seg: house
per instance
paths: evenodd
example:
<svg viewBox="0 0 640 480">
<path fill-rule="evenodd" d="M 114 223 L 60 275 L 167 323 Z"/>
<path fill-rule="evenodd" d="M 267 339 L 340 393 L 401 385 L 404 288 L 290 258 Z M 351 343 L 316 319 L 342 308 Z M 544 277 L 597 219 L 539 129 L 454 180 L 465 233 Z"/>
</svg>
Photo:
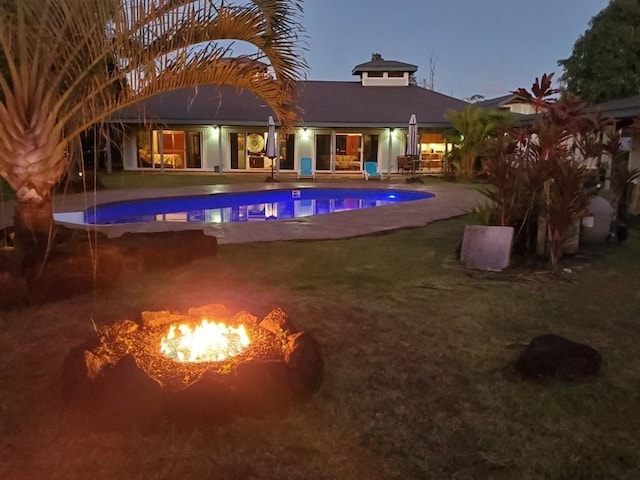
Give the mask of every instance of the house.
<svg viewBox="0 0 640 480">
<path fill-rule="evenodd" d="M 414 85 L 410 77 L 418 70 L 415 65 L 385 60 L 375 53 L 372 60 L 354 67 L 352 74 L 359 77 L 358 81 L 299 81 L 297 103 L 301 110 L 300 121 L 292 133 L 278 136 L 279 154 L 275 167 L 280 172 L 297 172 L 300 157 L 312 157 L 314 171 L 319 174 L 337 174 L 361 172 L 365 161 L 376 161 L 381 172 L 393 172 L 398 169 L 397 158 L 405 153 L 408 123 L 412 113 L 416 115 L 420 134 L 422 167 L 437 167 L 449 147 L 442 134 L 449 126 L 444 112 L 465 108 L 466 102 Z M 230 86 L 202 85 L 197 87 L 178 90 L 159 95 L 137 105 L 120 111 L 111 121 L 124 124 L 123 161 L 125 170 L 174 170 L 233 173 L 270 171 L 272 161 L 265 156 L 265 143 L 268 117 L 274 113 L 261 99 L 246 91 L 238 91 Z"/>
<path fill-rule="evenodd" d="M 591 106 L 589 110 L 599 113 L 603 119 L 615 119 L 615 128 L 621 132 L 623 143 L 623 149 L 629 152 L 628 161 L 628 166 L 629 170 L 640 169 L 640 131 L 636 128 L 632 128 L 638 119 L 640 121 L 640 95 L 636 95 L 628 98 L 612 100 Z M 632 192 L 628 208 L 629 213 L 635 215 L 640 215 L 640 183 L 636 180 L 631 191 Z"/>
<path fill-rule="evenodd" d="M 509 94 L 499 97 L 480 101 L 475 103 L 476 106 L 489 110 L 507 110 L 515 114 L 526 115 L 530 115 L 535 114 L 535 108 L 523 98 L 515 94 Z"/>
<path fill-rule="evenodd" d="M 589 108 L 592 112 L 598 112 L 603 119 L 615 119 L 615 127 L 622 132 L 622 137 L 628 140 L 623 146 L 629 153 L 629 169 L 640 168 L 640 131 L 634 128 L 630 128 L 635 119 L 640 119 L 640 94 L 629 98 L 613 100 L 594 105 Z"/>
</svg>

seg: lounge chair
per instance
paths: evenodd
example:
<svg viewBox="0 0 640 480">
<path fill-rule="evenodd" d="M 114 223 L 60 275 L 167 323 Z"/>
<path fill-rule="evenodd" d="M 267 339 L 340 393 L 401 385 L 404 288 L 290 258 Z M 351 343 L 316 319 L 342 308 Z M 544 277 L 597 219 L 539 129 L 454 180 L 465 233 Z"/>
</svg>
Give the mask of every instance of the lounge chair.
<svg viewBox="0 0 640 480">
<path fill-rule="evenodd" d="M 366 181 L 370 178 L 377 178 L 383 181 L 383 174 L 377 170 L 377 163 L 373 161 L 366 161 L 364 164 L 364 168 L 363 175 Z"/>
<path fill-rule="evenodd" d="M 298 172 L 298 179 L 301 179 L 303 177 L 310 177 L 315 179 L 315 173 L 312 168 L 312 159 L 309 157 L 300 157 L 300 168 Z"/>
</svg>

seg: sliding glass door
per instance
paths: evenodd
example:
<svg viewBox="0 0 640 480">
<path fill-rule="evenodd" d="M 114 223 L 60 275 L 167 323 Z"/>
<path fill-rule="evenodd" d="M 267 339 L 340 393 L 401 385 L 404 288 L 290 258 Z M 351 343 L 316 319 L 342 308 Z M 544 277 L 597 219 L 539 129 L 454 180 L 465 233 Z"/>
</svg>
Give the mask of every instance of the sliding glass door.
<svg viewBox="0 0 640 480">
<path fill-rule="evenodd" d="M 198 131 L 174 130 L 144 130 L 137 133 L 137 164 L 139 168 L 147 168 L 156 169 L 160 168 L 179 169 L 202 169 L 202 133 Z"/>
</svg>

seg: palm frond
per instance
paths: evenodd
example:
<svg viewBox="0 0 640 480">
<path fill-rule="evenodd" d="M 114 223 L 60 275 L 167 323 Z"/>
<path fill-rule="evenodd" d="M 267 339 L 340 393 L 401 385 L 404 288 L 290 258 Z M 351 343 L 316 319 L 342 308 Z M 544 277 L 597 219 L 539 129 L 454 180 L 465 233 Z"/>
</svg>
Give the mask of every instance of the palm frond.
<svg viewBox="0 0 640 480">
<path fill-rule="evenodd" d="M 166 91 L 203 84 L 231 85 L 259 96 L 269 105 L 285 130 L 293 126 L 299 115 L 295 102 L 295 81 L 303 76 L 307 66 L 302 54 L 304 30 L 299 21 L 301 2 L 294 0 L 257 0 L 242 2 L 214 0 L 22 0 L 0 2 L 0 66 L 3 74 L 0 79 L 0 173 L 23 198 L 45 195 L 65 169 L 64 151 L 78 134 L 123 108 Z"/>
</svg>

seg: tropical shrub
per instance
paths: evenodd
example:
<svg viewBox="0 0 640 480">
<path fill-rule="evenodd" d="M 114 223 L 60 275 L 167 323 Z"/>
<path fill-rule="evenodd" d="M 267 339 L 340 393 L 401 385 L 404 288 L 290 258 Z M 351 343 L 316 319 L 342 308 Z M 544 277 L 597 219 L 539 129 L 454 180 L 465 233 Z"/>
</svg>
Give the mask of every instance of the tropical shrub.
<svg viewBox="0 0 640 480">
<path fill-rule="evenodd" d="M 474 178 L 480 167 L 480 159 L 489 142 L 498 135 L 500 130 L 510 124 L 511 118 L 509 112 L 487 110 L 475 105 L 468 105 L 464 110 L 447 112 L 446 117 L 452 123 L 453 130 L 448 139 L 453 143 L 454 147 L 450 153 L 450 160 L 456 175 L 468 180 Z"/>
<path fill-rule="evenodd" d="M 563 246 L 571 233 L 571 226 L 585 212 L 591 192 L 586 184 L 588 176 L 585 164 L 575 159 L 571 140 L 583 130 L 587 121 L 583 103 L 568 95 L 556 100 L 553 96 L 559 92 L 551 87 L 552 75 L 545 75 L 534 81 L 531 92 L 521 88 L 514 93 L 532 105 L 536 113 L 531 125 L 512 129 L 499 138 L 485 146 L 485 171 L 491 187 L 483 192 L 493 205 L 494 211 L 493 217 L 498 225 L 512 225 L 516 230 L 516 251 L 533 252 L 539 239 L 544 243 L 544 250 L 548 251 L 551 268 L 555 269 L 563 252 Z M 539 232 L 539 225 L 545 231 Z"/>
</svg>

